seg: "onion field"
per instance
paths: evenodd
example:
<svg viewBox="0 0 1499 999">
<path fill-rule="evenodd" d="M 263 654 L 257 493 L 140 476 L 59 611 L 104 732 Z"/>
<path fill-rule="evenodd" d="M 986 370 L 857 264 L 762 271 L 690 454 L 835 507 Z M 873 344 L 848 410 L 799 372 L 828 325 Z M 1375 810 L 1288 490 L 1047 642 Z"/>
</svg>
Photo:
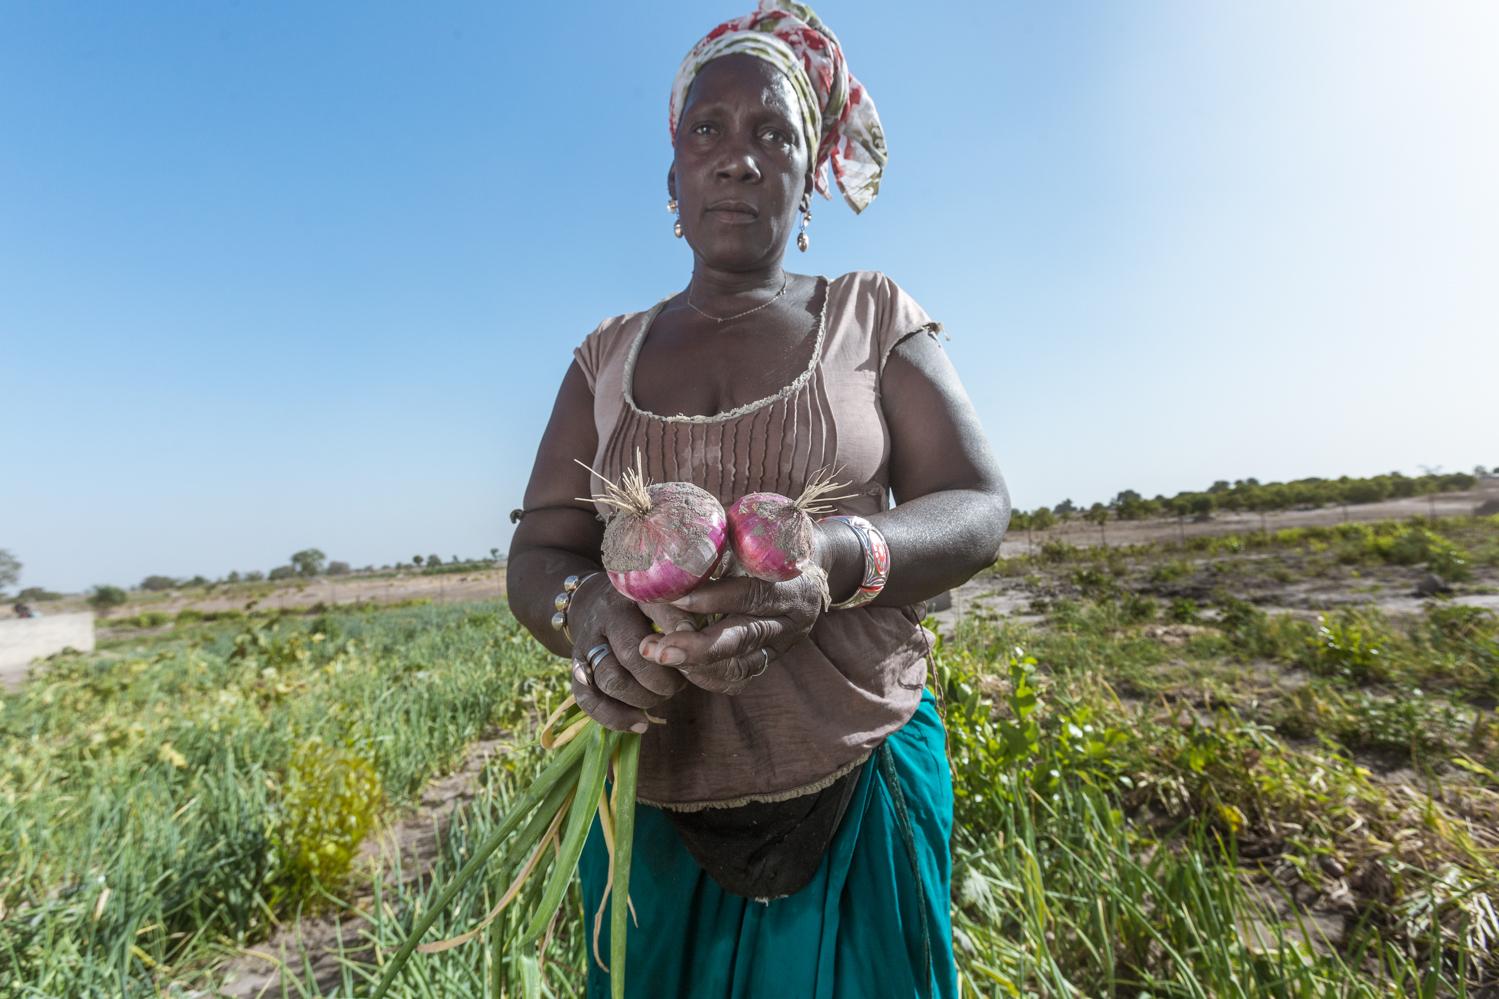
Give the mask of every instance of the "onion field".
<svg viewBox="0 0 1499 999">
<path fill-rule="evenodd" d="M 946 713 L 957 803 L 952 905 L 965 996 L 1346 997 L 1499 995 L 1499 517 L 1470 517 L 1249 533 L 1114 549 L 1041 542 L 1031 554 L 1003 561 L 959 591 L 956 611 L 938 615 L 933 684 Z M 0 997 L 366 995 L 414 922 L 543 762 L 533 731 L 566 693 L 565 672 L 495 602 L 251 614 L 107 639 L 95 653 L 56 655 L 0 704 Z M 579 996 L 594 915 L 581 913 L 575 891 L 542 952 L 509 946 L 523 926 L 523 905 L 508 909 L 472 942 L 412 959 L 393 996 Z M 420 829 L 433 805 L 422 789 L 465 764 L 479 739 L 495 746 L 444 819 L 430 816 L 431 850 L 401 853 L 369 848 L 398 823 Z M 468 886 L 437 922 L 432 940 L 451 938 L 477 925 L 507 887 L 498 876 Z"/>
</svg>

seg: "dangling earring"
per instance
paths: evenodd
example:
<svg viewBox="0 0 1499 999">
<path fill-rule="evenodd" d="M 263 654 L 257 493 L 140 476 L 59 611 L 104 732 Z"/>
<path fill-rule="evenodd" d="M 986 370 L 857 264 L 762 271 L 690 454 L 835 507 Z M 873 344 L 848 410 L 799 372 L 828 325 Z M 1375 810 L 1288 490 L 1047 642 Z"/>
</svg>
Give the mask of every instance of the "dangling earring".
<svg viewBox="0 0 1499 999">
<path fill-rule="evenodd" d="M 806 229 L 812 218 L 809 206 L 804 208 L 804 213 L 799 233 L 796 242 L 799 251 L 806 252 L 809 246 L 810 242 Z"/>
<path fill-rule="evenodd" d="M 684 231 L 679 215 L 675 220 L 673 226 L 673 231 L 676 238 L 683 238 Z M 667 203 L 667 210 L 677 216 L 679 209 L 678 203 L 675 198 L 671 198 Z"/>
</svg>

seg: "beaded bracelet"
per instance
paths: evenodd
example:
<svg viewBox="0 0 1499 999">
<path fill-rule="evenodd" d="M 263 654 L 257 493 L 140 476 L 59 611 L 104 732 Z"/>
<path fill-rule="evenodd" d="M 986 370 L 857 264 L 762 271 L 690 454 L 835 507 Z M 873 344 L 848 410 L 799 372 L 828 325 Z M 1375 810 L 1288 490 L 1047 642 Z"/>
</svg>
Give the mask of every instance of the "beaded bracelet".
<svg viewBox="0 0 1499 999">
<path fill-rule="evenodd" d="M 855 515 L 837 515 L 823 518 L 824 521 L 839 521 L 849 527 L 857 537 L 864 556 L 863 578 L 854 594 L 846 600 L 831 606 L 832 610 L 858 608 L 874 600 L 886 585 L 890 566 L 890 555 L 887 543 L 882 533 L 866 519 Z"/>
<path fill-rule="evenodd" d="M 573 640 L 567 618 L 567 613 L 573 598 L 583 583 L 599 573 L 595 571 L 580 575 L 574 574 L 566 577 L 563 582 L 563 591 L 557 594 L 553 599 L 554 613 L 551 619 L 551 625 L 554 630 L 561 632 L 567 642 L 571 644 Z"/>
</svg>

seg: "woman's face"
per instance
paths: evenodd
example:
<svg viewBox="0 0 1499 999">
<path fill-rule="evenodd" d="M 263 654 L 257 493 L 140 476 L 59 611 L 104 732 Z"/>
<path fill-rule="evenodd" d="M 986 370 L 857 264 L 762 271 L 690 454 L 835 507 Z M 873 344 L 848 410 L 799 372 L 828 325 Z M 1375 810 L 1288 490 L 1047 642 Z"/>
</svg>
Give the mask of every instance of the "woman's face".
<svg viewBox="0 0 1499 999">
<path fill-rule="evenodd" d="M 811 154 L 802 139 L 797 99 L 788 79 L 770 64 L 747 54 L 735 53 L 712 60 L 701 70 L 690 87 L 678 125 L 674 160 L 667 182 L 677 202 L 686 239 L 703 262 L 725 271 L 744 271 L 775 264 L 782 255 L 799 213 L 799 205 L 811 186 L 808 161 Z"/>
</svg>

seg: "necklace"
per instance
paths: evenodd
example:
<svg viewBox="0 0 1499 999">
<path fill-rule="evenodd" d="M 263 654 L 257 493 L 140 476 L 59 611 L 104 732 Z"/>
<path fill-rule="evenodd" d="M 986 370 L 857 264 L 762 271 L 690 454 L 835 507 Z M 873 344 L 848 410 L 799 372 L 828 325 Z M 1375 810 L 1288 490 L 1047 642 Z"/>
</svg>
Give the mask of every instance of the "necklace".
<svg viewBox="0 0 1499 999">
<path fill-rule="evenodd" d="M 689 284 L 686 299 L 689 306 L 699 314 L 717 323 L 721 323 L 741 318 L 767 307 L 783 296 L 787 289 L 789 282 L 789 274 L 783 277 L 783 283 L 779 291 L 769 300 L 742 312 L 722 318 L 711 315 L 694 304 L 691 299 L 691 285 Z"/>
</svg>

